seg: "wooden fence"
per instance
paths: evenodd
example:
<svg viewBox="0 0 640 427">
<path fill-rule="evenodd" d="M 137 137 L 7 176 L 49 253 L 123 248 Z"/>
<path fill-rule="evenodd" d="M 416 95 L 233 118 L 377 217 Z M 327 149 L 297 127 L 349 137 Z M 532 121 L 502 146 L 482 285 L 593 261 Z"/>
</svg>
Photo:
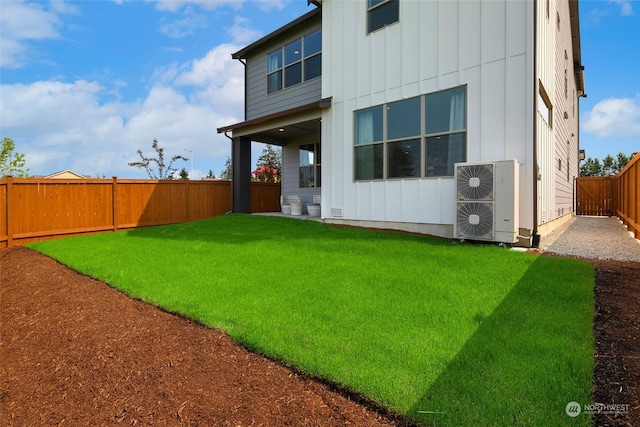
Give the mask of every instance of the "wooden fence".
<svg viewBox="0 0 640 427">
<path fill-rule="evenodd" d="M 640 154 L 636 154 L 623 169 L 616 176 L 598 177 L 582 177 L 576 178 L 576 215 L 609 216 L 617 216 L 638 239 L 640 235 Z"/>
<path fill-rule="evenodd" d="M 200 181 L 184 180 L 166 181 L 162 180 L 106 179 L 64 180 L 24 178 L 9 177 L 0 179 L 0 248 L 9 247 L 52 238 L 198 220 L 224 214 L 231 210 L 231 183 L 227 180 L 206 180 Z M 252 183 L 252 212 L 266 212 L 279 211 L 280 184 L 257 183 Z"/>
</svg>

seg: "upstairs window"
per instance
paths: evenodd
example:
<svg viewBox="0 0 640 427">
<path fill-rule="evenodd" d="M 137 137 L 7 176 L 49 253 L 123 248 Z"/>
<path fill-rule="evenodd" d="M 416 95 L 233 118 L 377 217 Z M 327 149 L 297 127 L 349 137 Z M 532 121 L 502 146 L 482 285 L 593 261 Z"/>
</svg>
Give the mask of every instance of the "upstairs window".
<svg viewBox="0 0 640 427">
<path fill-rule="evenodd" d="M 267 55 L 267 93 L 272 93 L 283 89 L 320 76 L 321 74 L 321 43 L 322 41 L 321 30 L 317 30 L 294 41 Z"/>
<path fill-rule="evenodd" d="M 367 0 L 367 8 L 368 34 L 388 25 L 399 21 L 399 0 Z"/>
</svg>

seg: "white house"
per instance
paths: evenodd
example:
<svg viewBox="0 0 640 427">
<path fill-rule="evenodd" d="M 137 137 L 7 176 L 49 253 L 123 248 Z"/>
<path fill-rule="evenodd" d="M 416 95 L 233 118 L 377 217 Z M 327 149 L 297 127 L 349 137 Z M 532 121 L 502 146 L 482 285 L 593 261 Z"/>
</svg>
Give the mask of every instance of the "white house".
<svg viewBox="0 0 640 427">
<path fill-rule="evenodd" d="M 217 129 L 232 138 L 233 185 L 233 211 L 250 213 L 251 140 L 283 146 L 282 194 L 299 196 L 307 203 L 316 195 L 322 195 L 321 217 L 325 222 L 412 231 L 449 238 L 465 237 L 463 225 L 479 226 L 484 219 L 481 211 L 466 212 L 463 205 L 490 205 L 493 217 L 490 233 L 478 239 L 537 245 L 537 239 L 562 223 L 573 211 L 574 180 L 579 170 L 578 99 L 585 95 L 577 0 L 437 0 L 423 1 L 407 0 L 309 1 L 312 11 L 232 55 L 245 65 L 245 121 Z M 470 202 L 461 199 L 460 186 L 481 187 L 488 182 L 494 193 Z M 487 181 L 472 167 L 477 164 L 494 175 Z M 498 229 L 506 223 L 513 231 L 510 238 L 503 238 Z"/>
</svg>

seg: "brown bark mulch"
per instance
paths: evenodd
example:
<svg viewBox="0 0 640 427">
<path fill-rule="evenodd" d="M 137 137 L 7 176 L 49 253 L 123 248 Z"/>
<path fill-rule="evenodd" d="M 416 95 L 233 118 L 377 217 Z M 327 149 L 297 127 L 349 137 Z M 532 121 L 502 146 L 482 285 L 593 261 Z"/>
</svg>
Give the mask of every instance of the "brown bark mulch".
<svg viewBox="0 0 640 427">
<path fill-rule="evenodd" d="M 317 381 L 240 347 L 222 332 L 210 329 L 137 300 L 132 299 L 100 282 L 77 273 L 49 258 L 25 248 L 0 249 L 0 424 L 9 426 L 28 425 L 76 426 L 81 425 L 176 425 L 231 426 L 260 425 L 270 426 L 407 425 L 406 420 L 329 384 Z M 595 402 L 628 405 L 628 411 L 616 414 L 603 413 L 594 415 L 595 425 L 640 425 L 640 263 L 593 261 L 596 271 L 596 311 L 594 329 L 596 339 Z"/>
</svg>

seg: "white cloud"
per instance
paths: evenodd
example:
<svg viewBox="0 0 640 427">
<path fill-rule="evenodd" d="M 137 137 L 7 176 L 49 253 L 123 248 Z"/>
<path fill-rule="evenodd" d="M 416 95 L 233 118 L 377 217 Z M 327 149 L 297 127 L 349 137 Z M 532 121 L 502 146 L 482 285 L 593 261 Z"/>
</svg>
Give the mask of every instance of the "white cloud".
<svg viewBox="0 0 640 427">
<path fill-rule="evenodd" d="M 195 12 L 191 7 L 188 7 L 183 14 L 183 18 L 173 21 L 163 21 L 160 25 L 160 32 L 171 38 L 179 38 L 194 34 L 195 29 L 207 27 L 207 19 L 203 14 Z"/>
<path fill-rule="evenodd" d="M 229 152 L 230 144 L 224 136 L 217 134 L 217 128 L 238 121 L 242 114 L 242 68 L 234 70 L 228 46 L 221 46 L 205 57 L 183 67 L 184 82 L 176 87 L 171 78 L 164 82 L 156 81 L 144 99 L 138 102 L 107 102 L 101 101 L 111 90 L 94 81 L 79 80 L 71 83 L 56 81 L 40 81 L 28 84 L 1 84 L 0 115 L 3 119 L 2 134 L 15 140 L 17 152 L 24 153 L 31 173 L 44 175 L 69 168 L 81 174 L 129 177 L 145 177 L 144 171 L 127 166 L 129 162 L 137 160 L 136 149 L 151 154 L 151 141 L 156 137 L 167 153 L 185 155 L 184 149 L 192 150 L 197 161 L 203 162 L 205 168 L 219 172 Z M 213 73 L 221 81 L 203 77 L 212 63 L 210 56 L 225 62 L 224 66 L 216 68 Z M 116 87 L 124 83 L 116 81 Z M 174 68 L 172 76 L 178 75 Z"/>
<path fill-rule="evenodd" d="M 617 5 L 620 9 L 620 14 L 623 16 L 628 16 L 633 15 L 633 10 L 631 2 L 628 0 L 609 0 L 609 2 Z"/>
<path fill-rule="evenodd" d="M 593 133 L 601 137 L 629 135 L 640 134 L 640 96 L 634 99 L 628 98 L 611 98 L 598 102 L 591 111 L 586 114 L 586 119 L 583 125 L 583 129 L 587 132 Z"/>
<path fill-rule="evenodd" d="M 262 11 L 280 10 L 284 9 L 286 1 L 282 0 L 252 0 L 256 3 L 258 3 L 258 6 Z"/>
<path fill-rule="evenodd" d="M 58 29 L 60 22 L 57 14 L 47 10 L 39 4 L 13 1 L 3 2 L 0 11 L 0 67 L 18 68 L 26 62 L 25 53 L 29 47 L 28 41 L 61 38 Z"/>
<path fill-rule="evenodd" d="M 261 32 L 249 26 L 250 20 L 244 17 L 236 16 L 234 21 L 234 25 L 228 30 L 228 34 L 232 37 L 233 43 L 240 44 L 246 44 L 255 40 L 261 35 Z"/>
<path fill-rule="evenodd" d="M 235 45 L 223 44 L 212 49 L 203 58 L 194 60 L 176 77 L 175 82 L 176 86 L 192 87 L 196 88 L 191 100 L 211 106 L 222 111 L 242 111 L 244 99 L 244 72 L 242 64 L 230 56 L 241 48 Z"/>
<path fill-rule="evenodd" d="M 192 5 L 196 5 L 206 10 L 212 10 L 224 6 L 231 6 L 237 9 L 242 6 L 243 0 L 146 0 L 156 3 L 156 8 L 159 10 L 163 10 L 175 12 L 186 6 Z"/>
</svg>

